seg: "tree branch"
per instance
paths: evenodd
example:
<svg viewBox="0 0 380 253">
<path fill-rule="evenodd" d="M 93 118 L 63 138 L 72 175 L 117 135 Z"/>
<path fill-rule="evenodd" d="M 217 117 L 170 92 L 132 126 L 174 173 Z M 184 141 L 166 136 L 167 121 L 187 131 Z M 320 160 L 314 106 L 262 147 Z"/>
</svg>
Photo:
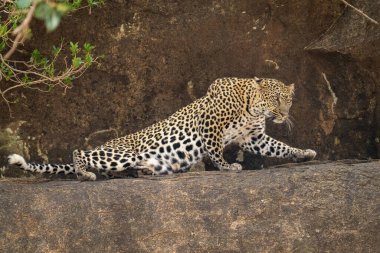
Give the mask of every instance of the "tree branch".
<svg viewBox="0 0 380 253">
<path fill-rule="evenodd" d="M 23 21 L 12 33 L 14 35 L 16 35 L 16 37 L 14 41 L 10 50 L 5 54 L 4 59 L 6 60 L 10 58 L 17 48 L 17 46 L 25 40 L 25 37 L 34 13 L 37 3 L 37 1 L 33 1 L 32 5 L 29 10 L 27 14 L 27 15 Z"/>
<path fill-rule="evenodd" d="M 341 0 L 341 2 L 342 2 L 347 6 L 351 7 L 352 9 L 358 13 L 363 16 L 371 22 L 377 25 L 379 24 L 378 22 L 367 15 L 362 11 L 359 9 L 355 7 L 346 1 L 345 0 Z"/>
</svg>

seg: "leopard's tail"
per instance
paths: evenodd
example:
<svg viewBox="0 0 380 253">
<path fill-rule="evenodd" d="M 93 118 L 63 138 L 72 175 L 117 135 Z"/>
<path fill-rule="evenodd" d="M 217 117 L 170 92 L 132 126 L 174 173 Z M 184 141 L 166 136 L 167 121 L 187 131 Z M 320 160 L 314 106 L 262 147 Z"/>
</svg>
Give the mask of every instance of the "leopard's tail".
<svg viewBox="0 0 380 253">
<path fill-rule="evenodd" d="M 30 171 L 34 172 L 43 173 L 57 174 L 59 173 L 70 174 L 75 173 L 75 170 L 73 164 L 43 164 L 27 163 L 23 157 L 17 154 L 13 154 L 8 156 L 8 162 L 10 165 L 14 165 L 26 171 Z"/>
</svg>

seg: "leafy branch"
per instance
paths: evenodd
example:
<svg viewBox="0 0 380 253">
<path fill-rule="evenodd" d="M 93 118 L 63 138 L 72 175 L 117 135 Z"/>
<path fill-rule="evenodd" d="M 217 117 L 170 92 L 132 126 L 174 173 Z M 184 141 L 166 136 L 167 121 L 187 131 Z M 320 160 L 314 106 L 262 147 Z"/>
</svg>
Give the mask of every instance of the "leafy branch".
<svg viewBox="0 0 380 253">
<path fill-rule="evenodd" d="M 87 0 L 87 6 L 82 6 L 82 0 L 0 0 L 0 81 L 7 87 L 0 87 L 0 95 L 2 99 L 7 105 L 10 111 L 10 103 L 16 102 L 9 99 L 11 91 L 21 88 L 35 89 L 44 92 L 50 91 L 56 87 L 61 87 L 65 90 L 71 88 L 73 80 L 81 76 L 89 66 L 96 62 L 97 58 L 93 54 L 94 46 L 88 43 L 79 46 L 78 42 L 62 43 L 58 46 L 53 46 L 50 53 L 43 55 L 38 49 L 34 49 L 30 54 L 29 60 L 12 60 L 11 58 L 21 45 L 32 36 L 30 25 L 33 18 L 43 20 L 46 28 L 48 32 L 54 31 L 58 26 L 61 20 L 62 16 L 81 8 L 89 7 L 91 12 L 91 7 L 103 4 L 103 0 Z"/>
</svg>

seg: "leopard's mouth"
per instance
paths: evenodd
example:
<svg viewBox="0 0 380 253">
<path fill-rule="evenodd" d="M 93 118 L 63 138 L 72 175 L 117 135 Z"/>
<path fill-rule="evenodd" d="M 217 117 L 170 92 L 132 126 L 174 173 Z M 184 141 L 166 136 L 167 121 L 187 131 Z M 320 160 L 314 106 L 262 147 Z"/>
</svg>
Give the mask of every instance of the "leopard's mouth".
<svg viewBox="0 0 380 253">
<path fill-rule="evenodd" d="M 282 118 L 274 117 L 272 121 L 277 124 L 281 124 L 285 122 L 286 121 L 286 117 L 280 117 Z"/>
<path fill-rule="evenodd" d="M 282 114 L 278 115 L 279 116 L 273 118 L 273 122 L 277 124 L 281 124 L 285 123 L 287 126 L 289 130 L 290 131 L 291 131 L 293 127 L 293 123 L 288 114 L 282 115 L 284 114 Z"/>
<path fill-rule="evenodd" d="M 287 115 L 284 115 L 280 113 L 276 112 L 267 111 L 267 112 L 264 113 L 264 114 L 268 119 L 273 121 L 274 123 L 279 124 L 284 123 L 287 119 L 288 118 Z"/>
<path fill-rule="evenodd" d="M 275 118 L 275 116 L 273 112 L 269 111 L 265 111 L 264 114 L 265 117 L 271 119 Z"/>
<path fill-rule="evenodd" d="M 277 113 L 272 113 L 273 116 L 271 118 L 273 122 L 277 124 L 281 124 L 287 121 L 288 120 L 288 116 L 289 115 L 278 112 L 275 112 Z"/>
</svg>

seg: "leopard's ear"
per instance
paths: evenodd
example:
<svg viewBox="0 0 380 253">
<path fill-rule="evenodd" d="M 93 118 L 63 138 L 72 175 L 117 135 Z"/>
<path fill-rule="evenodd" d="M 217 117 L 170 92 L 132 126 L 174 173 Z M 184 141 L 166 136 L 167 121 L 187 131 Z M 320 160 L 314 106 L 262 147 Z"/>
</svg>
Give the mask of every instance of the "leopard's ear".
<svg viewBox="0 0 380 253">
<path fill-rule="evenodd" d="M 295 84 L 293 83 L 289 85 L 288 88 L 291 94 L 294 94 L 295 86 Z"/>
<path fill-rule="evenodd" d="M 261 83 L 263 79 L 262 78 L 254 77 L 255 85 L 255 86 L 257 90 L 261 90 L 262 86 L 261 88 Z"/>
</svg>

